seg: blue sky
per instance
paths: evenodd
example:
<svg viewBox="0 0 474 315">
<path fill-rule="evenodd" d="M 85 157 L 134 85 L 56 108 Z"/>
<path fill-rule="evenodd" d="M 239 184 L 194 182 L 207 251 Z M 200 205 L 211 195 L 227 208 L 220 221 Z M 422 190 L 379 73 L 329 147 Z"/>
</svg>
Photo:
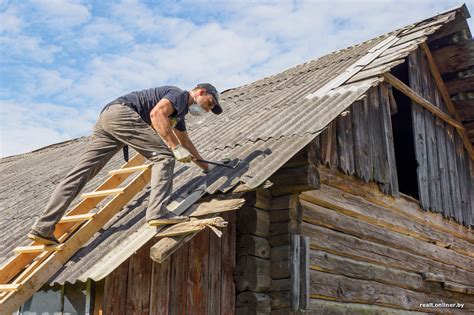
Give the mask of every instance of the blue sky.
<svg viewBox="0 0 474 315">
<path fill-rule="evenodd" d="M 58 0 L 0 1 L 0 156 L 7 156 L 30 151 L 51 144 L 90 134 L 93 125 L 103 105 L 114 98 L 130 91 L 171 84 L 187 89 L 199 82 L 211 82 L 221 90 L 245 84 L 338 49 L 352 45 L 462 4 L 456 1 L 333 1 L 92 1 Z M 474 1 L 467 1 L 468 10 L 474 15 Z M 471 17 L 470 28 L 474 30 Z"/>
</svg>

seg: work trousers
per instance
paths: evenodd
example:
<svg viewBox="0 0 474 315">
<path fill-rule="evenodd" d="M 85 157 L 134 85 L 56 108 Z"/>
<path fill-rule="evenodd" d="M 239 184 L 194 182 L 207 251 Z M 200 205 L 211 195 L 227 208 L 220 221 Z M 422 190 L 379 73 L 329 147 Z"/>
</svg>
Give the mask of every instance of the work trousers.
<svg viewBox="0 0 474 315">
<path fill-rule="evenodd" d="M 32 229 L 44 235 L 51 235 L 54 231 L 55 224 L 60 220 L 74 199 L 81 191 L 85 184 L 97 174 L 113 156 L 126 144 L 133 148 L 153 163 L 151 179 L 151 190 L 146 217 L 148 221 L 160 216 L 166 209 L 172 190 L 173 175 L 175 160 L 173 154 L 154 129 L 142 120 L 138 113 L 125 105 L 119 103 L 108 106 L 100 115 L 94 127 L 92 138 L 81 157 L 78 163 L 66 176 L 55 189 L 44 211 L 34 225 Z"/>
</svg>

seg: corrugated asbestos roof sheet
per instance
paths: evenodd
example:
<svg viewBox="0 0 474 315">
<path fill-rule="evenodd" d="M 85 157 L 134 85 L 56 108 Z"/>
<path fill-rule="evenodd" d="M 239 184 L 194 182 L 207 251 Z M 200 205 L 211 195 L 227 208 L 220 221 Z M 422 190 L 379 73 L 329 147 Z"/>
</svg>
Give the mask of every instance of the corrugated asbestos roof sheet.
<svg viewBox="0 0 474 315">
<path fill-rule="evenodd" d="M 445 15 L 436 17 L 349 48 L 338 51 L 244 86 L 225 92 L 222 97 L 224 110 L 222 115 L 208 115 L 205 119 L 192 117 L 187 123 L 191 138 L 205 158 L 218 160 L 224 157 L 237 158 L 244 160 L 236 170 L 221 169 L 205 176 L 194 166 L 178 164 L 175 169 L 175 195 L 206 182 L 214 183 L 207 188 L 207 193 L 214 193 L 218 190 L 225 192 L 240 182 L 250 187 L 258 186 L 314 138 L 333 120 L 371 87 L 379 82 L 379 77 L 366 78 L 351 84 L 345 84 L 311 100 L 306 97 L 345 71 L 372 48 L 385 40 L 388 36 L 409 30 L 412 35 L 415 28 L 426 29 L 426 23 L 437 22 L 438 28 L 449 19 Z M 0 214 L 0 265 L 11 256 L 13 247 L 28 244 L 25 236 L 36 217 L 41 213 L 55 186 L 74 165 L 89 138 L 80 138 L 32 152 L 0 160 Z M 150 190 L 146 189 L 135 198 L 85 246 L 75 254 L 61 270 L 50 279 L 50 284 L 83 281 L 89 278 L 99 281 L 151 238 L 152 234 L 146 229 L 144 215 Z M 97 176 L 83 190 L 90 191 L 105 179 L 109 170 L 119 168 L 123 163 L 121 154 L 117 154 Z M 418 41 L 425 35 L 422 31 L 420 36 L 412 36 L 411 41 Z M 397 55 L 387 59 L 387 65 L 401 57 Z M 403 46 L 412 49 L 417 46 Z"/>
</svg>

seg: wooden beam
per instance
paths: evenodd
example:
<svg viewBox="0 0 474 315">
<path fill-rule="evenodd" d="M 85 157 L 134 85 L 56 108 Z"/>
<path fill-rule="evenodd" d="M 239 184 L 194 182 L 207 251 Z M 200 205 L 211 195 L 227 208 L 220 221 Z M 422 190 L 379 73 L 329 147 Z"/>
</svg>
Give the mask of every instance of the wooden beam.
<svg viewBox="0 0 474 315">
<path fill-rule="evenodd" d="M 442 78 L 439 70 L 428 46 L 425 42 L 421 44 L 421 47 L 426 54 L 431 73 L 446 105 L 450 114 L 460 123 L 461 121 L 460 117 L 452 101 L 446 86 Z M 460 129 L 456 128 L 464 144 L 472 159 L 474 159 L 474 150 L 471 142 L 467 134 L 465 129 Z"/>
<path fill-rule="evenodd" d="M 110 175 L 123 174 L 128 173 L 132 173 L 137 171 L 141 171 L 147 169 L 153 165 L 151 164 L 145 164 L 141 165 L 127 168 L 123 168 L 110 171 L 109 174 Z"/>
<path fill-rule="evenodd" d="M 58 222 L 60 223 L 75 222 L 79 222 L 86 221 L 92 219 L 95 215 L 95 213 L 85 213 L 87 214 L 74 215 L 70 215 L 72 216 L 67 215 L 61 218 L 62 219 Z"/>
<path fill-rule="evenodd" d="M 419 95 L 415 92 L 409 87 L 397 78 L 390 73 L 386 73 L 384 76 L 384 80 L 403 93 L 416 103 L 432 113 L 447 123 L 456 128 L 461 135 L 464 144 L 472 159 L 474 159 L 474 150 L 469 140 L 468 140 L 464 126 L 462 124 L 443 112 L 427 100 Z M 464 139 L 467 138 L 467 141 Z"/>
<path fill-rule="evenodd" d="M 227 211 L 231 211 L 236 210 L 242 207 L 245 203 L 245 199 L 241 198 L 236 199 L 220 200 L 212 200 L 208 202 L 205 202 L 193 205 L 188 211 L 192 217 L 197 217 L 211 214 L 215 214 Z"/>
<path fill-rule="evenodd" d="M 194 220 L 186 222 L 179 223 L 172 226 L 166 230 L 160 232 L 155 236 L 160 237 L 167 237 L 185 234 L 189 234 L 194 232 L 198 232 L 208 227 L 219 227 L 223 228 L 227 226 L 228 222 L 220 217 L 214 217 L 216 218 L 211 218 L 198 220 Z M 218 235 L 219 237 L 222 235 Z"/>
<path fill-rule="evenodd" d="M 457 129 L 464 129 L 462 124 L 443 112 L 429 101 L 419 95 L 408 86 L 390 73 L 386 73 L 384 76 L 385 81 L 390 84 L 401 92 L 407 96 L 416 103 L 429 111 L 447 123 L 451 125 Z"/>
<path fill-rule="evenodd" d="M 117 194 L 122 194 L 124 190 L 124 188 L 114 188 L 116 189 L 103 190 L 86 193 L 82 194 L 81 197 L 85 199 L 87 198 L 91 198 L 107 196 Z"/>
<path fill-rule="evenodd" d="M 0 292 L 7 292 L 16 291 L 20 290 L 21 286 L 21 284 L 1 284 L 0 287 Z"/>
<path fill-rule="evenodd" d="M 61 245 L 37 245 L 33 245 L 31 246 L 24 246 L 16 247 L 13 251 L 18 254 L 19 253 L 40 253 L 44 251 L 52 251 L 50 252 L 56 251 L 60 251 L 61 249 Z"/>
</svg>

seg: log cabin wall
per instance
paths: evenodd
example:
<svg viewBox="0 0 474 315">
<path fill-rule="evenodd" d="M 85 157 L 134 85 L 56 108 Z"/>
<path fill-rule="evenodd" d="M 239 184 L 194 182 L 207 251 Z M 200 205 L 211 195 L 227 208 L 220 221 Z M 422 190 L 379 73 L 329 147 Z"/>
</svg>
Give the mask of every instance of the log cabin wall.
<svg viewBox="0 0 474 315">
<path fill-rule="evenodd" d="M 395 196 L 399 195 L 397 171 L 393 141 L 393 133 L 390 113 L 395 105 L 391 89 L 385 84 L 381 84 L 369 90 L 362 100 L 357 101 L 329 125 L 327 129 L 314 140 L 312 145 L 316 146 L 317 155 L 316 160 L 332 169 L 338 169 L 349 175 L 354 175 L 366 181 L 376 181 L 385 193 Z"/>
<path fill-rule="evenodd" d="M 237 291 L 236 314 L 289 314 L 295 312 L 307 310 L 309 306 L 309 239 L 301 237 L 300 228 L 302 220 L 302 209 L 297 195 L 301 192 L 319 188 L 319 179 L 316 165 L 309 161 L 314 152 L 314 147 L 310 150 L 304 149 L 293 157 L 274 174 L 268 179 L 273 185 L 267 189 L 259 189 L 246 195 L 247 206 L 238 211 L 237 224 L 237 260 L 235 278 Z"/>
<path fill-rule="evenodd" d="M 179 249 L 169 258 L 161 264 L 150 260 L 150 248 L 154 242 L 149 243 L 144 246 L 103 280 L 95 284 L 94 314 L 221 314 L 226 315 L 235 313 L 235 287 L 233 279 L 235 264 L 235 211 L 222 213 L 222 217 L 230 223 L 223 231 L 222 239 L 218 237 L 207 229 L 201 232 L 190 241 Z"/>
<path fill-rule="evenodd" d="M 394 138 L 391 115 L 397 113 L 397 104 L 390 85 L 383 83 L 367 92 L 364 98 L 356 102 L 328 126 L 312 143 L 318 153 L 316 160 L 334 170 L 338 169 L 348 175 L 353 175 L 367 182 L 372 181 L 376 182 L 384 193 L 394 196 L 399 196 L 399 188 L 402 184 L 415 185 L 411 172 L 418 178 L 416 196 L 419 200 L 423 209 L 441 213 L 446 217 L 466 226 L 474 225 L 474 185 L 472 184 L 474 176 L 474 164 L 464 146 L 459 134 L 450 126 L 417 104 L 411 104 L 412 119 L 407 119 L 405 125 L 399 124 L 396 128 L 403 128 L 413 120 L 413 140 L 398 145 L 398 155 L 395 151 Z M 422 51 L 418 50 L 409 56 L 409 75 L 410 85 L 418 94 L 447 112 L 441 96 L 437 89 Z M 414 165 L 407 164 L 405 157 L 413 149 L 415 153 Z"/>
<path fill-rule="evenodd" d="M 453 127 L 435 116 L 422 107 L 412 104 L 412 111 L 416 158 L 418 165 L 417 171 L 420 203 L 423 209 L 442 213 L 444 217 L 452 218 L 457 222 L 467 226 L 474 225 L 473 216 L 474 206 L 473 201 L 474 186 L 471 181 L 474 176 L 473 163 L 467 152 L 459 135 Z M 449 113 L 446 106 L 430 72 L 428 61 L 422 50 L 418 49 L 409 55 L 408 62 L 408 69 L 409 85 L 415 92 L 429 101 L 444 112 Z"/>
<path fill-rule="evenodd" d="M 300 233 L 310 239 L 310 314 L 403 314 L 409 310 L 422 314 L 467 312 L 467 308 L 474 311 L 474 236 L 472 231 L 459 224 L 444 219 L 441 214 L 423 211 L 415 200 L 406 196 L 395 198 L 380 191 L 378 185 L 372 182 L 367 183 L 353 176 L 348 176 L 320 165 L 321 189 L 299 194 L 303 212 Z M 426 308 L 420 303 L 459 303 L 464 304 L 463 308 Z"/>
</svg>

